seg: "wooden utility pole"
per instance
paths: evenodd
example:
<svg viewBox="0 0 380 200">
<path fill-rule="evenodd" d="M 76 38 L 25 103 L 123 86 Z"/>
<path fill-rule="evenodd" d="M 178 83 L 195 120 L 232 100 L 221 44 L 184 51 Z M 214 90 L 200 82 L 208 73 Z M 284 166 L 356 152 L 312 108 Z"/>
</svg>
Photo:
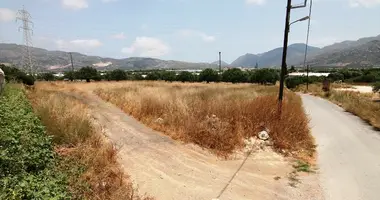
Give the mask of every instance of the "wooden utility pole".
<svg viewBox="0 0 380 200">
<path fill-rule="evenodd" d="M 70 51 L 69 55 L 70 53 L 71 65 L 71 73 L 70 80 L 73 81 L 74 79 L 74 68 L 72 56 L 72 54 Z"/>
<path fill-rule="evenodd" d="M 221 57 L 221 52 L 219 52 L 219 72 L 221 73 L 222 72 L 222 68 Z"/>
<path fill-rule="evenodd" d="M 285 23 L 284 39 L 283 46 L 283 50 L 282 61 L 280 79 L 280 85 L 278 101 L 279 101 L 280 109 L 281 109 L 282 102 L 283 98 L 284 82 L 285 76 L 287 69 L 286 59 L 287 55 L 288 39 L 289 30 L 290 24 L 289 25 L 290 17 L 290 13 L 292 8 L 291 4 L 291 0 L 287 0 L 286 18 Z"/>
</svg>

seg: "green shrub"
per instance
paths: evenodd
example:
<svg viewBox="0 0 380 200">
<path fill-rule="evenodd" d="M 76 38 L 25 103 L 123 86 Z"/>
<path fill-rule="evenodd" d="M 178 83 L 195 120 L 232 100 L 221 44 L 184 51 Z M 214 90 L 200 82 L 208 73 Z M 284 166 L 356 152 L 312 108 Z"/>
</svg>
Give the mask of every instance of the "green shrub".
<svg viewBox="0 0 380 200">
<path fill-rule="evenodd" d="M 376 94 L 376 92 L 380 93 L 380 82 L 375 82 L 377 83 L 373 84 L 373 92 L 375 92 Z"/>
<path fill-rule="evenodd" d="M 222 76 L 222 80 L 223 82 L 240 83 L 246 82 L 248 79 L 247 74 L 243 71 L 237 68 L 232 68 L 234 69 L 229 69 L 223 72 Z"/>
<path fill-rule="evenodd" d="M 0 98 L 0 199 L 68 199 L 70 196 L 67 190 L 67 184 L 65 176 L 55 168 L 57 157 L 53 150 L 51 142 L 51 138 L 46 135 L 44 127 L 38 118 L 34 115 L 33 110 L 24 93 L 21 89 L 11 85 L 7 85 L 4 94 Z"/>
<path fill-rule="evenodd" d="M 250 75 L 249 80 L 252 83 L 269 84 L 267 83 L 272 84 L 274 85 L 279 79 L 279 72 L 273 69 L 258 69 L 260 70 L 256 70 Z"/>
<path fill-rule="evenodd" d="M 177 80 L 183 82 L 191 82 L 195 81 L 195 76 L 190 72 L 186 71 L 183 71 L 177 76 Z"/>
<path fill-rule="evenodd" d="M 210 68 L 206 68 L 208 69 L 204 69 L 200 74 L 199 77 L 199 81 L 204 82 L 208 82 L 206 83 L 213 82 L 218 82 L 219 80 L 219 76 L 218 72 Z"/>
</svg>

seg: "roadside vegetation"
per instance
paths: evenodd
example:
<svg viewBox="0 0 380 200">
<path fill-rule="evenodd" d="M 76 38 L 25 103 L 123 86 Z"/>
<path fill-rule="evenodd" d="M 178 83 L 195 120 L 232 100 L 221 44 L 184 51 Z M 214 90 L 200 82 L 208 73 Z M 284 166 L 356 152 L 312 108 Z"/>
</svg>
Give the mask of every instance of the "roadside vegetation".
<svg viewBox="0 0 380 200">
<path fill-rule="evenodd" d="M 51 84 L 37 84 L 33 90 L 25 90 L 19 85 L 7 84 L 4 94 L 0 98 L 0 173 L 0 199 L 121 199 L 138 200 L 151 198 L 140 198 L 130 182 L 117 163 L 116 150 L 102 135 L 98 129 L 92 123 L 85 105 L 71 96 L 55 91 Z M 29 103 L 27 95 L 32 103 Z"/>
<path fill-rule="evenodd" d="M 363 119 L 365 121 L 372 125 L 375 129 L 380 129 L 380 103 L 373 100 L 375 98 L 376 94 L 367 93 L 369 94 L 349 91 L 343 91 L 333 90 L 333 89 L 328 92 L 324 92 L 322 89 L 322 84 L 311 84 L 308 91 L 314 95 L 322 97 L 327 99 L 335 103 L 343 108 L 347 111 L 352 113 Z M 302 92 L 306 91 L 306 85 L 302 85 L 297 88 L 297 90 Z M 339 84 L 333 84 L 332 87 L 339 87 Z"/>
<path fill-rule="evenodd" d="M 211 150 L 220 155 L 227 156 L 238 148 L 243 146 L 243 138 L 253 137 L 266 128 L 270 130 L 270 135 L 273 140 L 275 149 L 287 152 L 303 154 L 310 157 L 314 150 L 314 143 L 308 127 L 308 120 L 304 112 L 300 97 L 287 91 L 283 107 L 282 118 L 278 117 L 278 107 L 276 95 L 279 88 L 272 86 L 264 86 L 248 84 L 234 84 L 220 83 L 216 84 L 196 83 L 139 82 L 112 82 L 110 83 L 94 83 L 96 88 L 95 93 L 105 100 L 115 104 L 127 113 L 154 129 L 161 131 L 175 139 L 194 143 Z"/>
</svg>

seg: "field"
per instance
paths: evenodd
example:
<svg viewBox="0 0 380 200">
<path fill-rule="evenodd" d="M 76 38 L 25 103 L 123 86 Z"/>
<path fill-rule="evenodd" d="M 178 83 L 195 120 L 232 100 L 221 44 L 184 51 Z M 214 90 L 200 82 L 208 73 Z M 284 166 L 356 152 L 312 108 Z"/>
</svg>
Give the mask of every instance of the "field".
<svg viewBox="0 0 380 200">
<path fill-rule="evenodd" d="M 116 149 L 105 139 L 100 131 L 93 124 L 84 104 L 72 97 L 44 84 L 38 84 L 33 90 L 26 90 L 19 85 L 11 85 L 7 87 L 0 101 L 0 123 L 1 135 L 0 140 L 1 144 L 0 169 L 1 173 L 0 180 L 1 189 L 0 194 L 0 199 L 122 199 L 137 200 L 145 198 L 140 198 L 128 178 L 120 168 L 116 160 Z M 28 103 L 27 96 L 32 103 Z"/>
<path fill-rule="evenodd" d="M 372 100 L 376 95 L 372 93 L 363 93 L 347 91 L 342 91 L 332 90 L 328 93 L 323 92 L 321 84 L 314 84 L 309 86 L 309 91 L 313 94 L 327 99 L 335 103 L 343 108 L 347 111 L 352 113 L 363 119 L 365 121 L 372 125 L 376 129 L 380 129 L 380 102 L 376 102 Z M 301 91 L 305 91 L 305 86 L 301 86 L 296 90 Z M 334 88 L 340 87 L 339 85 L 335 85 Z"/>
<path fill-rule="evenodd" d="M 200 146 L 211 150 L 218 155 L 226 156 L 243 146 L 243 138 L 248 138 L 256 135 L 260 131 L 268 129 L 273 140 L 275 149 L 285 152 L 302 154 L 312 156 L 314 149 L 314 143 L 308 127 L 308 120 L 302 107 L 301 99 L 293 93 L 287 91 L 283 106 L 282 117 L 278 116 L 278 105 L 276 96 L 278 88 L 274 86 L 263 86 L 248 84 L 228 84 L 222 83 L 216 84 L 194 83 L 138 82 L 126 82 L 93 83 L 87 86 L 93 89 L 95 93 L 103 99 L 116 105 L 124 111 L 153 129 L 161 131 L 175 139 L 196 144 Z"/>
</svg>

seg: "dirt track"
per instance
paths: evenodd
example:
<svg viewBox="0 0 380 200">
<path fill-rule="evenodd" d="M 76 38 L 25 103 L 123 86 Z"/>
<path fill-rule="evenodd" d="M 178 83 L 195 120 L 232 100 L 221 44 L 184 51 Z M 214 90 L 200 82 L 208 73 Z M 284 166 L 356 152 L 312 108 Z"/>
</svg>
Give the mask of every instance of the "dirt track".
<svg viewBox="0 0 380 200">
<path fill-rule="evenodd" d="M 195 200 L 212 199 L 218 197 L 242 162 L 242 158 L 233 160 L 222 160 L 194 145 L 185 145 L 148 128 L 129 116 L 113 105 L 102 100 L 94 94 L 85 94 L 78 97 L 89 105 L 96 122 L 103 127 L 106 136 L 120 148 L 119 155 L 120 162 L 142 194 L 146 193 L 160 200 L 174 200 L 183 199 Z M 315 200 L 322 199 L 321 192 L 316 175 L 301 176 L 302 183 L 296 188 L 289 186 L 288 174 L 293 170 L 289 162 L 279 155 L 270 151 L 253 152 L 243 167 L 224 192 L 219 199 L 233 199 L 246 200 L 258 199 L 263 200 L 286 199 L 292 200 L 301 199 L 311 199 Z M 277 176 L 282 178 L 279 180 L 274 180 Z"/>
</svg>

